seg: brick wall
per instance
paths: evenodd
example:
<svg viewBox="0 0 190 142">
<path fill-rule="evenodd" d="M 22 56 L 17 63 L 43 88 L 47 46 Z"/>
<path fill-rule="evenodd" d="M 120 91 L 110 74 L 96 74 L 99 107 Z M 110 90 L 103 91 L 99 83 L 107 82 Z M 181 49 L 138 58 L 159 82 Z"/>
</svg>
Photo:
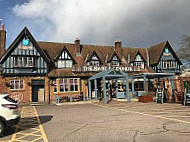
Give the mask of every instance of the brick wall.
<svg viewBox="0 0 190 142">
<path fill-rule="evenodd" d="M 24 103 L 33 101 L 32 100 L 32 80 L 43 80 L 44 78 L 45 82 L 45 89 L 44 87 L 45 93 L 45 102 L 48 102 L 49 100 L 49 95 L 48 82 L 48 78 L 46 77 L 15 77 L 17 78 L 13 77 L 8 77 L 2 78 L 0 75 L 0 93 L 7 93 L 11 95 L 12 96 L 19 96 L 21 100 L 20 101 L 20 102 L 24 102 Z M 15 90 L 10 89 L 10 81 L 15 79 L 16 80 L 23 80 L 24 82 L 24 87 L 23 89 Z"/>
</svg>

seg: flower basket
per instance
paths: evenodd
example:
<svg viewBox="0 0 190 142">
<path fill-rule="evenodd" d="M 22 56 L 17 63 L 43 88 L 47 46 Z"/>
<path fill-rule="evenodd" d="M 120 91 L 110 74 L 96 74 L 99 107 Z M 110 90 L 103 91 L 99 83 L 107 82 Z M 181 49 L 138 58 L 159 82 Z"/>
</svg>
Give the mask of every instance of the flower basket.
<svg viewBox="0 0 190 142">
<path fill-rule="evenodd" d="M 145 103 L 149 102 L 153 102 L 154 100 L 153 101 L 153 96 L 149 95 L 148 92 L 145 92 L 142 96 L 138 96 L 138 101 L 141 102 Z"/>
</svg>

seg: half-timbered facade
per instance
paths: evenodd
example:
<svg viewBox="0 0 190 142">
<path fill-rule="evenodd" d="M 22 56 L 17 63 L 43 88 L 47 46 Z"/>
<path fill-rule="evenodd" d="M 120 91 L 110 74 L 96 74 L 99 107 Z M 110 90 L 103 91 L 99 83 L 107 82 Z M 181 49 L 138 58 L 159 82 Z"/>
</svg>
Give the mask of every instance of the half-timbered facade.
<svg viewBox="0 0 190 142">
<path fill-rule="evenodd" d="M 149 48 L 122 47 L 121 41 L 116 41 L 114 46 L 109 46 L 87 45 L 80 44 L 80 40 L 77 38 L 74 43 L 60 43 L 36 41 L 27 28 L 24 28 L 23 30 L 13 42 L 0 59 L 1 69 L 1 76 L 0 80 L 1 86 L 0 92 L 7 92 L 16 97 L 19 97 L 21 101 L 25 102 L 36 101 L 55 101 L 55 96 L 59 95 L 68 97 L 73 96 L 79 96 L 82 94 L 88 95 L 88 84 L 87 82 L 88 78 L 99 72 L 112 68 L 117 68 L 131 75 L 146 72 L 167 72 L 179 74 L 181 62 L 175 53 L 168 41 L 156 45 Z M 142 83 L 140 83 L 140 87 L 143 88 Z M 135 87 L 139 89 L 139 85 Z"/>
</svg>

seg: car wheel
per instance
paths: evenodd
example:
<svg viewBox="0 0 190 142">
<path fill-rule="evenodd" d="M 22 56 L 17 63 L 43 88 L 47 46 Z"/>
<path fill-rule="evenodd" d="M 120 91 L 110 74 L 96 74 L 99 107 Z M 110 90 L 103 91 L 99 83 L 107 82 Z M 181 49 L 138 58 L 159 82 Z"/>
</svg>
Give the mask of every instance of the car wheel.
<svg viewBox="0 0 190 142">
<path fill-rule="evenodd" d="M 5 126 L 3 122 L 1 120 L 0 122 L 0 137 L 4 132 Z"/>
</svg>

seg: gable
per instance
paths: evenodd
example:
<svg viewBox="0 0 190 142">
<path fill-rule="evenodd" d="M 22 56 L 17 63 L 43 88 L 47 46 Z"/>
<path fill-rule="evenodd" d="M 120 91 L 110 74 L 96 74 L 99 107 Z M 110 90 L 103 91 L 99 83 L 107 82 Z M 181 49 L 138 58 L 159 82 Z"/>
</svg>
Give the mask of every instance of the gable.
<svg viewBox="0 0 190 142">
<path fill-rule="evenodd" d="M 121 60 L 117 54 L 116 53 L 115 51 L 112 56 L 108 62 L 114 61 L 118 61 L 121 62 Z"/>
<path fill-rule="evenodd" d="M 178 63 L 178 64 L 182 65 L 182 63 L 177 55 L 174 51 L 170 44 L 168 43 L 170 42 L 167 42 L 164 47 L 159 58 L 159 60 L 166 59 L 167 60 L 171 60 L 175 59 Z"/>
<path fill-rule="evenodd" d="M 25 27 L 13 42 L 9 47 L 5 53 L 2 57 L 0 61 L 1 64 L 6 60 L 13 51 L 19 46 L 19 48 L 22 49 L 21 46 L 18 45 L 21 45 L 21 41 L 22 42 L 26 44 L 26 42 L 27 41 L 23 42 L 24 38 L 27 38 L 29 41 L 31 46 L 30 47 L 34 46 L 35 48 L 46 62 L 49 63 L 50 63 L 50 60 L 43 51 L 38 45 L 33 37 L 27 28 Z"/>
<path fill-rule="evenodd" d="M 24 29 L 14 41 L 7 50 L 3 57 L 1 58 L 2 70 L 2 74 L 7 75 L 23 75 L 23 74 L 27 75 L 32 74 L 30 75 L 39 74 L 46 74 L 48 71 L 48 65 L 50 62 L 50 61 L 46 56 L 44 52 L 39 48 L 31 34 L 29 32 L 27 28 L 24 28 Z"/>
<path fill-rule="evenodd" d="M 88 62 L 92 61 L 92 60 L 101 62 L 100 58 L 99 57 L 95 51 L 94 50 L 90 57 L 87 61 Z"/>
<path fill-rule="evenodd" d="M 142 56 L 139 54 L 137 54 L 134 61 L 143 61 Z"/>
<path fill-rule="evenodd" d="M 60 53 L 54 58 L 54 61 L 63 60 L 73 60 L 74 63 L 76 63 L 76 62 L 70 53 L 65 46 L 64 47 Z"/>
</svg>

